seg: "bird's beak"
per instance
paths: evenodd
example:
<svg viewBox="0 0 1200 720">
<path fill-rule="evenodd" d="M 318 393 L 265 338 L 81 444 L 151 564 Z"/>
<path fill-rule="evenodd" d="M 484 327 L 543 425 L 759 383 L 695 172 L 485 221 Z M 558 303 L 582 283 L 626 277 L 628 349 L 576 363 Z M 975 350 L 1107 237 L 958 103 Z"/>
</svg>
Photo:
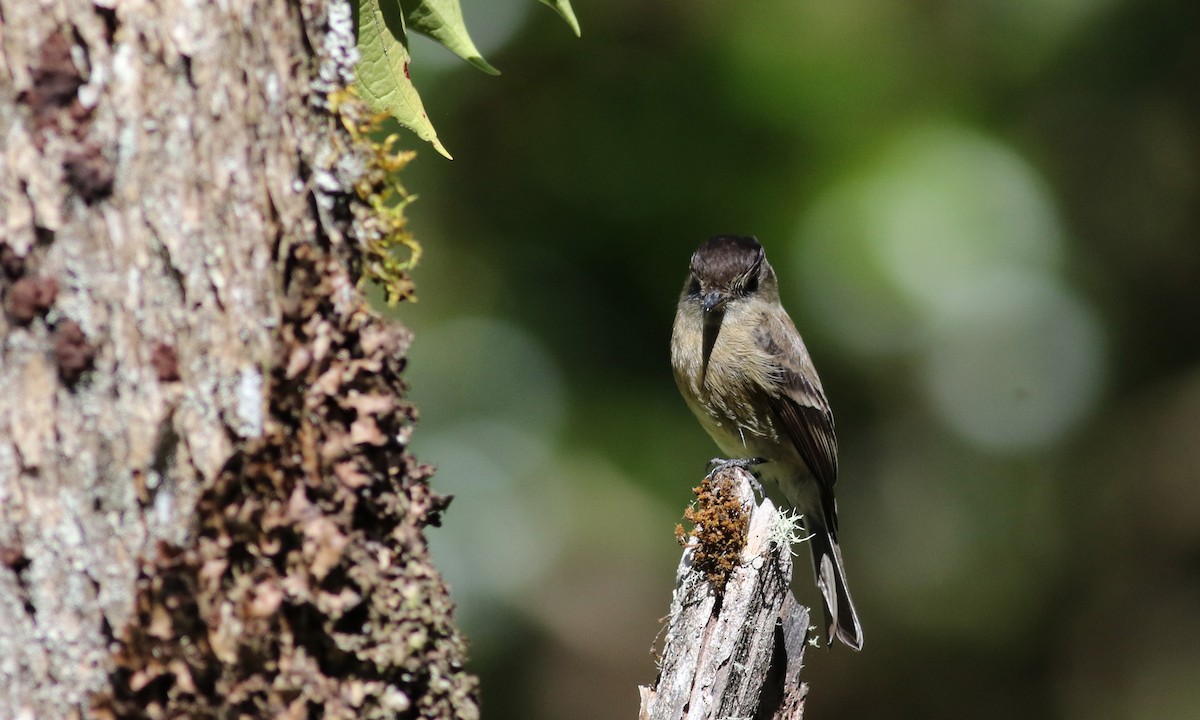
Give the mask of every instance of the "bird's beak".
<svg viewBox="0 0 1200 720">
<path fill-rule="evenodd" d="M 726 296 L 718 291 L 711 291 L 702 298 L 701 305 L 706 314 L 718 310 L 723 310 L 726 300 Z"/>
</svg>

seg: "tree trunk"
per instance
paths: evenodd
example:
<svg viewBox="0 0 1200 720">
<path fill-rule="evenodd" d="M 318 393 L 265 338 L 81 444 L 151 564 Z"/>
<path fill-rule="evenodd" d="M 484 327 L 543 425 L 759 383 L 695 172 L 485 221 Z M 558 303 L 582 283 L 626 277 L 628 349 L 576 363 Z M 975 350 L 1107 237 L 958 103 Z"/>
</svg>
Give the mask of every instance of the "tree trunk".
<svg viewBox="0 0 1200 720">
<path fill-rule="evenodd" d="M 465 652 L 442 580 L 428 559 L 422 530 L 447 503 L 424 483 L 430 473 L 404 450 L 416 414 L 400 378 L 409 334 L 380 321 L 356 290 L 364 229 L 373 211 L 360 199 L 372 149 L 347 133 L 326 95 L 352 82 L 354 36 L 349 3 L 342 0 L 243 1 L 0 0 L 0 288 L 5 298 L 0 337 L 0 717 L 475 717 L 475 680 L 462 672 Z"/>
</svg>

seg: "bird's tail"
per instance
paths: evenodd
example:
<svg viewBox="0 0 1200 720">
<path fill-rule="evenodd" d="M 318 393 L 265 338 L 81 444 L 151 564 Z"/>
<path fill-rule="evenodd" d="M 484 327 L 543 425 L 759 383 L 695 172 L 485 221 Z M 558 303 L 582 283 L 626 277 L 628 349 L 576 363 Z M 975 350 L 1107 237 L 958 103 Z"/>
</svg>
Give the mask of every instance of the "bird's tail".
<svg viewBox="0 0 1200 720">
<path fill-rule="evenodd" d="M 861 650 L 863 643 L 863 632 L 846 584 L 845 573 L 839 546 L 833 535 L 823 528 L 816 528 L 809 541 L 812 551 L 816 583 L 821 593 L 825 612 L 827 641 L 831 646 L 835 637 L 851 649 Z"/>
</svg>

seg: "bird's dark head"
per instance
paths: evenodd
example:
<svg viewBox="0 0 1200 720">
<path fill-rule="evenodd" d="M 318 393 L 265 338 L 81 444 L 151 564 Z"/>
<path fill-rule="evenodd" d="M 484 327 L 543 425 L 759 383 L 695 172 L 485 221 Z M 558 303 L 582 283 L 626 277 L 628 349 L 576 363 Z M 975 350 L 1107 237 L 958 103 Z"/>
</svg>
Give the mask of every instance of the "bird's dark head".
<svg viewBox="0 0 1200 720">
<path fill-rule="evenodd" d="M 763 248 L 755 238 L 744 236 L 720 235 L 705 241 L 692 255 L 689 275 L 684 292 L 686 299 L 695 299 L 706 313 L 724 310 L 727 303 L 756 293 L 765 288 L 775 288 L 774 271 L 766 260 Z"/>
</svg>

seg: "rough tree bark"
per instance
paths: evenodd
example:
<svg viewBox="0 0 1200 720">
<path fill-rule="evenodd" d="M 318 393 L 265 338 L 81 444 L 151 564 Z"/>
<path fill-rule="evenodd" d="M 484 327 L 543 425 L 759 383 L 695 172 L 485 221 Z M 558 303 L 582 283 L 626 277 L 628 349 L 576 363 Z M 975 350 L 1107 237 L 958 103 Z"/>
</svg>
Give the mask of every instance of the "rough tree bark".
<svg viewBox="0 0 1200 720">
<path fill-rule="evenodd" d="M 424 483 L 430 472 L 404 450 L 416 416 L 400 379 L 409 334 L 374 315 L 356 288 L 363 236 L 371 231 L 372 148 L 348 134 L 326 95 L 350 83 L 354 59 L 351 9 L 345 0 L 190 2 L 183 0 L 0 0 L 0 422 L 0 717 L 476 717 L 475 680 L 463 672 L 464 648 L 441 577 L 429 563 L 422 530 L 446 504 Z"/>
<path fill-rule="evenodd" d="M 656 679 L 652 686 L 641 686 L 641 720 L 722 720 L 728 718 L 753 718 L 757 720 L 801 720 L 807 688 L 799 679 L 808 631 L 808 610 L 796 603 L 790 590 L 792 530 L 768 499 L 756 504 L 750 473 L 740 468 L 725 468 L 709 476 L 698 490 L 698 507 L 688 515 L 696 524 L 695 539 L 685 550 L 681 559 Z"/>
</svg>

